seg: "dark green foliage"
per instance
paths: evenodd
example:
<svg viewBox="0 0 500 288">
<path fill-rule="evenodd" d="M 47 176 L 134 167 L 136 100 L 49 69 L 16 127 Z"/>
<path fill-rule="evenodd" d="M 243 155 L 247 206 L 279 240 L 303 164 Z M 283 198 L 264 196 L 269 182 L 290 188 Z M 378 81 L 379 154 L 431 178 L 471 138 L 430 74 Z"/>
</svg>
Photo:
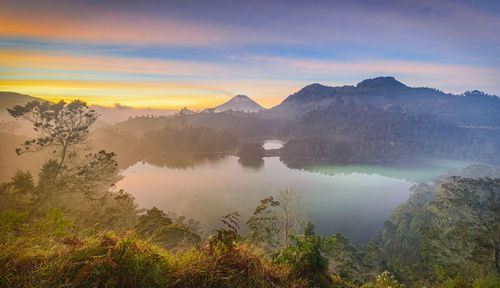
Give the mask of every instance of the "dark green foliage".
<svg viewBox="0 0 500 288">
<path fill-rule="evenodd" d="M 26 221 L 28 217 L 28 212 L 21 213 L 11 210 L 4 210 L 1 215 L 0 222 L 0 232 L 1 238 L 9 233 L 18 233 L 22 231 L 23 225 Z"/>
<path fill-rule="evenodd" d="M 310 221 L 308 221 L 305 228 L 304 229 L 304 234 L 307 238 L 308 237 L 316 235 L 315 231 L 315 225 Z"/>
<path fill-rule="evenodd" d="M 335 245 L 335 238 L 326 238 L 315 235 L 299 235 L 295 236 L 291 235 L 291 243 L 274 256 L 274 263 L 280 264 L 285 263 L 291 267 L 289 277 L 292 278 L 300 278 L 305 279 L 315 286 L 320 287 L 328 287 L 332 284 L 332 280 L 328 275 L 328 267 L 329 259 L 323 255 L 329 253 Z M 311 231 L 311 226 L 309 225 L 308 229 L 308 234 L 312 234 L 313 230 Z"/>
<path fill-rule="evenodd" d="M 365 288 L 404 288 L 405 286 L 399 283 L 395 277 L 385 270 L 384 272 L 377 276 L 375 282 L 371 281 L 361 287 Z"/>
<path fill-rule="evenodd" d="M 150 239 L 155 243 L 166 249 L 170 249 L 193 246 L 201 241 L 201 237 L 196 233 L 192 231 L 185 225 L 181 222 L 177 222 L 180 224 L 173 224 L 172 220 L 161 210 L 155 207 L 152 208 L 147 210 L 145 214 L 139 216 L 138 223 L 135 227 L 135 229 L 142 238 Z"/>
<path fill-rule="evenodd" d="M 406 283 L 426 283 L 422 279 L 429 281 L 441 279 L 442 282 L 459 274 L 470 284 L 471 280 L 489 273 L 498 273 L 495 264 L 495 254 L 499 252 L 495 245 L 498 241 L 499 206 L 500 188 L 498 179 L 484 178 L 470 178 L 452 177 L 427 184 L 420 184 L 412 188 L 413 193 L 406 203 L 397 208 L 390 221 L 386 221 L 382 237 L 383 242 L 382 249 L 384 261 L 388 267 L 392 271 Z M 480 175 L 494 176 L 495 172 L 484 166 L 475 165 L 467 167 L 457 174 L 476 177 Z"/>
<path fill-rule="evenodd" d="M 173 225 L 164 226 L 157 230 L 153 235 L 152 240 L 157 244 L 166 249 L 173 249 L 183 247 L 188 247 L 192 246 L 201 242 L 201 237 L 187 227 L 183 225 L 175 225 L 171 224 Z"/>
<path fill-rule="evenodd" d="M 10 184 L 12 186 L 14 194 L 15 193 L 28 194 L 32 192 L 35 188 L 33 177 L 31 173 L 22 171 L 23 170 L 18 170 L 14 176 L 13 176 L 11 181 Z"/>
<path fill-rule="evenodd" d="M 422 244 L 422 237 L 425 232 L 423 229 L 426 227 L 430 219 L 430 213 L 424 206 L 436 196 L 435 185 L 424 184 L 420 184 L 411 188 L 412 193 L 406 203 L 399 206 L 391 216 L 389 220 L 384 223 L 384 230 L 382 234 L 383 246 L 383 251 L 389 268 L 398 276 L 403 278 L 407 281 L 417 281 L 419 277 L 431 278 L 433 273 L 432 269 L 423 261 L 421 248 Z"/>
<path fill-rule="evenodd" d="M 291 236 L 292 241 L 290 245 L 279 252 L 276 256 L 274 260 L 277 263 L 288 263 L 292 265 L 292 273 L 298 275 L 306 275 L 318 273 L 326 273 L 328 266 L 328 258 L 321 256 L 321 250 L 330 250 L 334 243 L 334 241 L 328 242 L 328 239 L 317 236 Z"/>
<path fill-rule="evenodd" d="M 151 236 L 158 230 L 164 226 L 172 225 L 172 222 L 163 211 L 155 207 L 147 210 L 145 214 L 139 216 L 138 220 L 138 224 L 135 226 L 135 230 L 141 235 L 147 236 Z"/>
<path fill-rule="evenodd" d="M 362 276 L 362 272 L 359 266 L 361 261 L 361 260 L 355 247 L 351 243 L 350 245 L 349 239 L 345 237 L 338 232 L 330 237 L 335 244 L 328 252 L 330 260 L 330 270 L 336 273 L 345 278 L 355 280 L 359 280 Z"/>
<path fill-rule="evenodd" d="M 242 145 L 241 145 L 238 153 L 239 157 L 248 160 L 260 159 L 265 156 L 264 155 L 265 150 L 264 149 L 262 144 L 256 143 L 246 143 Z"/>
<path fill-rule="evenodd" d="M 239 158 L 238 162 L 244 166 L 247 167 L 259 168 L 263 166 L 264 162 L 262 158 L 264 157 L 265 151 L 262 144 L 254 143 L 246 143 L 241 145 L 238 152 Z"/>
<path fill-rule="evenodd" d="M 470 275 L 475 274 L 480 275 L 495 271 L 500 274 L 499 262 L 500 240 L 500 179 L 482 178 L 473 179 L 469 178 L 451 177 L 450 181 L 442 184 L 435 200 L 431 201 L 428 206 L 432 214 L 432 218 L 423 246 L 423 253 L 426 261 L 443 267 L 451 274 L 459 272 Z"/>
</svg>

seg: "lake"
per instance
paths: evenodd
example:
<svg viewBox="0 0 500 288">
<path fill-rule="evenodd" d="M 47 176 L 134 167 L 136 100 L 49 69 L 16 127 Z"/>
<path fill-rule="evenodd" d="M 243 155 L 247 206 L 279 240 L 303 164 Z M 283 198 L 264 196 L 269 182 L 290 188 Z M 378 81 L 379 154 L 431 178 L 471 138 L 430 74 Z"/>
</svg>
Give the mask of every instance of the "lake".
<svg viewBox="0 0 500 288">
<path fill-rule="evenodd" d="M 403 203 L 408 199 L 410 187 L 416 183 L 426 181 L 445 172 L 451 168 L 460 168 L 466 166 L 465 162 L 435 161 L 421 167 L 390 167 L 367 165 L 324 165 L 308 166 L 303 169 L 292 169 L 283 164 L 278 157 L 266 157 L 259 165 L 249 166 L 241 164 L 236 156 L 227 156 L 222 158 L 201 160 L 190 166 L 179 168 L 160 167 L 144 162 L 139 162 L 123 171 L 125 178 L 116 185 L 134 196 L 141 207 L 150 208 L 155 206 L 165 211 L 169 211 L 199 220 L 202 227 L 205 232 L 218 227 L 220 216 L 239 210 L 243 224 L 262 198 L 277 194 L 281 189 L 288 188 L 303 195 L 301 202 L 307 215 L 314 223 L 319 233 L 324 236 L 339 232 L 351 239 L 352 243 L 358 246 L 370 240 L 372 236 L 383 228 L 383 223 L 399 204 Z M 266 149 L 279 149 L 279 142 L 266 143 Z M 242 224 L 242 233 L 247 232 L 246 226 Z"/>
</svg>

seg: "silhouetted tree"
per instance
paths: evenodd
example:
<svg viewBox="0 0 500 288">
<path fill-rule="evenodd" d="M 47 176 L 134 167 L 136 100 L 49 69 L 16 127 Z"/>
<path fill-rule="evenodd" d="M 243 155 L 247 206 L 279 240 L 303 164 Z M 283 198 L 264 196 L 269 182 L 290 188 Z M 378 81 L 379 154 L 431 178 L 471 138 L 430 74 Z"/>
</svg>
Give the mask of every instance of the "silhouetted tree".
<svg viewBox="0 0 500 288">
<path fill-rule="evenodd" d="M 18 154 L 30 151 L 39 151 L 46 148 L 54 148 L 53 152 L 58 154 L 58 166 L 53 182 L 57 179 L 65 162 L 75 146 L 83 143 L 86 139 L 89 132 L 89 128 L 97 119 L 97 112 L 88 108 L 86 103 L 79 100 L 76 100 L 68 104 L 62 100 L 57 103 L 33 101 L 29 102 L 25 106 L 17 105 L 12 108 L 8 109 L 9 114 L 17 119 L 25 119 L 32 123 L 35 131 L 39 133 L 39 137 L 26 141 L 20 148 L 15 149 Z"/>
</svg>

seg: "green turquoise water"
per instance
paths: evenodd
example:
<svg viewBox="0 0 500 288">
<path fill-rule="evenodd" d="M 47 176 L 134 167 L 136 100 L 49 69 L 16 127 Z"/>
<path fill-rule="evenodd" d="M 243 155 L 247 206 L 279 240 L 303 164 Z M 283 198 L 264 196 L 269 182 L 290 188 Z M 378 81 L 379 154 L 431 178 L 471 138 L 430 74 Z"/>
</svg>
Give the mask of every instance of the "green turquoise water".
<svg viewBox="0 0 500 288">
<path fill-rule="evenodd" d="M 301 202 L 309 218 L 313 220 L 320 234 L 325 235 L 340 232 L 348 237 L 358 246 L 370 239 L 372 235 L 382 229 L 384 221 L 397 206 L 407 200 L 409 193 L 409 188 L 417 182 L 426 181 L 452 168 L 461 168 L 468 164 L 464 162 L 442 161 L 431 161 L 419 167 L 390 167 L 367 165 L 340 166 L 336 165 L 321 165 L 309 166 L 302 169 L 290 169 L 275 157 L 264 158 L 263 162 L 254 166 L 243 166 L 236 157 L 231 156 L 215 160 L 205 160 L 183 168 L 160 167 L 141 162 L 134 165 L 122 172 L 125 178 L 116 185 L 133 194 L 141 207 L 151 208 L 155 206 L 161 209 L 194 218 L 200 221 L 204 230 L 209 231 L 218 226 L 220 216 L 236 210 L 240 212 L 243 224 L 262 198 L 275 194 L 286 187 L 303 195 Z M 242 234 L 247 230 L 242 224 Z"/>
</svg>

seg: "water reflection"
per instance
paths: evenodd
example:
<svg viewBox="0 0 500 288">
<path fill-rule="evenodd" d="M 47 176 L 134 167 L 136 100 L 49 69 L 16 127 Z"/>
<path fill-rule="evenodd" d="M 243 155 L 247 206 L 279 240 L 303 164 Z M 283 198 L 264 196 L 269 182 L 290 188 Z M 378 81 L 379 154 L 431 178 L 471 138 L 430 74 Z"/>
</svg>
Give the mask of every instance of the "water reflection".
<svg viewBox="0 0 500 288">
<path fill-rule="evenodd" d="M 319 173 L 327 175 L 348 174 L 357 173 L 371 175 L 376 175 L 410 181 L 413 182 L 425 182 L 443 174 L 454 175 L 462 168 L 475 163 L 468 161 L 440 160 L 426 160 L 417 164 L 413 163 L 401 163 L 397 165 L 348 165 L 326 164 L 294 163 L 291 165 L 287 162 L 287 167 L 294 169 L 305 170 L 310 172 Z"/>
<path fill-rule="evenodd" d="M 259 170 L 264 167 L 264 161 L 262 158 L 254 159 L 239 158 L 238 161 L 238 162 L 242 167 L 256 169 L 254 170 Z"/>
<path fill-rule="evenodd" d="M 201 164 L 206 163 L 214 163 L 219 161 L 227 156 L 224 155 L 213 155 L 215 154 L 205 155 L 200 154 L 196 155 L 180 154 L 176 154 L 174 155 L 158 155 L 154 156 L 144 157 L 140 162 L 149 164 L 153 166 L 161 168 L 180 169 L 184 169 L 193 168 Z"/>
<path fill-rule="evenodd" d="M 185 169 L 163 168 L 144 163 L 138 163 L 123 172 L 125 178 L 116 185 L 133 194 L 140 206 L 148 208 L 155 206 L 166 211 L 170 211 L 199 220 L 206 231 L 217 227 L 219 217 L 235 210 L 240 212 L 243 224 L 263 197 L 278 193 L 280 189 L 287 187 L 303 194 L 302 202 L 308 216 L 315 222 L 319 232 L 325 235 L 340 232 L 353 239 L 353 242 L 359 244 L 367 240 L 382 228 L 383 222 L 395 207 L 407 199 L 410 187 L 414 182 L 376 175 L 371 175 L 358 173 L 329 175 L 287 168 L 277 157 L 264 158 L 264 164 L 258 169 L 243 167 L 236 157 L 231 156 L 213 161 L 205 161 Z M 247 229 L 243 226 L 243 233 Z"/>
<path fill-rule="evenodd" d="M 461 162 L 437 161 L 423 167 L 388 167 L 369 165 L 352 165 L 348 166 L 328 165 L 311 165 L 296 169 L 289 168 L 276 157 L 267 157 L 255 162 L 245 162 L 234 156 L 206 155 L 183 157 L 152 157 L 146 158 L 123 171 L 125 178 L 116 185 L 133 194 L 141 207 L 149 208 L 155 206 L 165 211 L 172 211 L 178 214 L 199 220 L 204 230 L 208 231 L 217 227 L 220 216 L 235 211 L 240 213 L 243 224 L 262 198 L 275 194 L 286 187 L 303 194 L 302 203 L 309 218 L 314 221 L 319 233 L 325 235 L 340 232 L 351 238 L 353 243 L 359 246 L 383 228 L 383 222 L 397 206 L 407 200 L 410 186 L 417 182 L 425 181 L 443 173 L 450 168 L 463 168 L 467 163 Z M 242 224 L 242 233 L 246 232 L 246 227 Z"/>
</svg>

